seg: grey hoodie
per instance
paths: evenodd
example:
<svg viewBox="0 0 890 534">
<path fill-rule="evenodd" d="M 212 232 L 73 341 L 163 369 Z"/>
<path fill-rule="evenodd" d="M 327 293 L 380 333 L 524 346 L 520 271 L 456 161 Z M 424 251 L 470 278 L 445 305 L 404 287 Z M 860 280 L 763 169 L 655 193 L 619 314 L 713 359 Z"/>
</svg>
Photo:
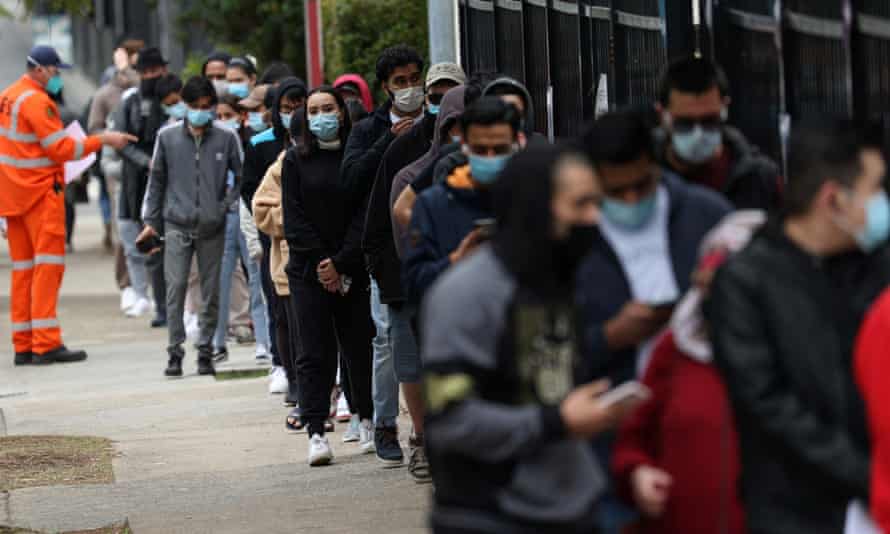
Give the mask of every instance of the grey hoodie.
<svg viewBox="0 0 890 534">
<path fill-rule="evenodd" d="M 484 245 L 475 254 L 445 273 L 428 293 L 422 314 L 422 349 L 428 413 L 425 439 L 436 486 L 433 525 L 484 532 L 591 532 L 595 501 L 605 486 L 605 479 L 588 442 L 567 438 L 556 403 L 573 387 L 573 364 L 578 352 L 573 348 L 571 303 L 554 314 L 519 297 L 518 283 L 489 245 Z"/>
<path fill-rule="evenodd" d="M 239 199 L 242 168 L 240 141 L 236 133 L 214 123 L 207 128 L 200 139 L 193 138 L 186 121 L 179 121 L 161 129 L 158 135 L 152 161 L 148 190 L 145 200 L 144 221 L 156 229 L 165 226 L 203 236 L 213 235 L 224 229 L 227 211 Z M 233 185 L 229 185 L 229 171 L 234 175 Z"/>
</svg>

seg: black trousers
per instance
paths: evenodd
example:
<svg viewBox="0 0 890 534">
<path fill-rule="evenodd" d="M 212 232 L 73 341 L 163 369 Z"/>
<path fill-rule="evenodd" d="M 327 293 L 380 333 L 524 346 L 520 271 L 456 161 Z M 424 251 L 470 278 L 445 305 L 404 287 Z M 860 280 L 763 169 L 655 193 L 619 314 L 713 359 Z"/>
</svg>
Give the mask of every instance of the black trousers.
<svg viewBox="0 0 890 534">
<path fill-rule="evenodd" d="M 267 302 L 267 313 L 269 321 L 268 326 L 270 333 L 274 333 L 278 332 L 278 319 L 275 308 L 274 301 L 277 296 L 271 276 L 270 254 L 271 246 L 271 240 L 265 233 L 258 232 L 259 239 L 263 252 L 260 269 L 262 289 Z M 278 338 L 277 334 L 270 336 L 270 350 L 273 356 L 273 365 L 278 366 L 284 366 L 279 353 Z"/>
<path fill-rule="evenodd" d="M 343 358 L 349 378 L 352 407 L 362 419 L 371 419 L 373 415 L 373 406 L 371 397 L 373 324 L 370 311 L 370 298 L 368 288 L 355 284 L 346 296 L 328 292 L 316 281 L 306 281 L 293 277 L 289 279 L 291 295 L 288 317 L 296 322 L 296 327 L 292 324 L 290 329 L 292 333 L 298 332 L 296 362 L 302 416 L 308 426 L 309 434 L 324 434 L 324 423 L 329 416 L 331 399 L 331 391 L 335 383 L 338 360 L 338 346 Z"/>
<path fill-rule="evenodd" d="M 285 369 L 289 382 L 294 382 L 296 379 L 296 347 L 292 344 L 297 340 L 296 332 L 290 333 L 289 308 L 290 297 L 286 296 L 281 296 L 273 291 L 269 306 L 275 321 L 269 321 L 276 326 L 272 332 L 276 342 L 280 364 Z"/>
</svg>

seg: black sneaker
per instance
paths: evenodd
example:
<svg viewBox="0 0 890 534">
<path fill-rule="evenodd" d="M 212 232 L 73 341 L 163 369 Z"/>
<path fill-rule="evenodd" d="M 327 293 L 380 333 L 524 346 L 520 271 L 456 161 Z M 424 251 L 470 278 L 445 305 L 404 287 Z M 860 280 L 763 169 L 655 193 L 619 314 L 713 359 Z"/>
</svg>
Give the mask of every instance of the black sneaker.
<svg viewBox="0 0 890 534">
<path fill-rule="evenodd" d="M 29 365 L 33 364 L 33 353 L 29 352 L 23 353 L 15 353 L 15 357 L 14 362 L 16 366 Z"/>
<path fill-rule="evenodd" d="M 215 369 L 213 363 L 213 356 L 211 351 L 207 349 L 199 349 L 198 362 L 198 375 L 215 375 Z"/>
<path fill-rule="evenodd" d="M 226 348 L 221 348 L 214 351 L 212 359 L 214 363 L 220 363 L 225 361 L 229 359 L 229 354 Z"/>
<path fill-rule="evenodd" d="M 398 432 L 396 427 L 382 426 L 375 427 L 375 436 L 374 436 L 376 452 L 378 459 L 388 467 L 397 467 L 402 465 L 404 457 L 398 439 Z"/>
<path fill-rule="evenodd" d="M 172 349 L 168 350 L 169 357 L 168 364 L 164 374 L 168 377 L 180 377 L 183 375 L 182 366 L 182 360 L 184 356 L 184 351 L 180 348 L 176 349 Z"/>
<path fill-rule="evenodd" d="M 163 328 L 167 327 L 167 320 L 166 316 L 157 315 L 150 323 L 151 328 Z"/>
<path fill-rule="evenodd" d="M 432 479 L 428 461 L 425 452 L 423 436 L 409 437 L 409 472 L 416 483 L 431 483 Z"/>
<path fill-rule="evenodd" d="M 76 350 L 72 351 L 63 345 L 58 348 L 43 354 L 34 354 L 32 360 L 35 365 L 43 365 L 55 363 L 67 363 L 83 361 L 87 359 L 87 352 L 80 350 Z"/>
</svg>

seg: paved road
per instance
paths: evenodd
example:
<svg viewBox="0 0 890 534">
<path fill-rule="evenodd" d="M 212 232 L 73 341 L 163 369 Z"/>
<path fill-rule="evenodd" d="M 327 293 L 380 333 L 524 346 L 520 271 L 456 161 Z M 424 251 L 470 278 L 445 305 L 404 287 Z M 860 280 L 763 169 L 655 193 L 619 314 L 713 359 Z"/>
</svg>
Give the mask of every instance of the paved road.
<svg viewBox="0 0 890 534">
<path fill-rule="evenodd" d="M 91 359 L 80 364 L 17 368 L 12 365 L 8 320 L 10 267 L 4 241 L 0 246 L 0 402 L 10 434 L 71 434 L 105 436 L 114 440 L 118 455 L 114 462 L 115 483 L 111 485 L 36 488 L 11 492 L 7 503 L 0 503 L 0 522 L 52 531 L 95 528 L 128 518 L 136 534 L 166 533 L 423 532 L 430 487 L 414 485 L 405 469 L 383 470 L 372 456 L 358 455 L 355 446 L 340 443 L 342 426 L 332 438 L 337 462 L 328 468 L 309 468 L 305 463 L 307 436 L 285 434 L 283 422 L 286 413 L 280 398 L 267 395 L 265 378 L 221 382 L 193 375 L 180 380 L 166 380 L 160 375 L 165 362 L 163 333 L 149 330 L 145 320 L 120 318 L 109 257 L 99 250 L 100 223 L 95 210 L 81 208 L 75 254 L 69 257 L 60 310 L 68 345 L 88 348 Z M 232 359 L 251 360 L 249 349 L 237 349 Z M 190 354 L 186 372 L 194 373 L 194 354 Z"/>
</svg>

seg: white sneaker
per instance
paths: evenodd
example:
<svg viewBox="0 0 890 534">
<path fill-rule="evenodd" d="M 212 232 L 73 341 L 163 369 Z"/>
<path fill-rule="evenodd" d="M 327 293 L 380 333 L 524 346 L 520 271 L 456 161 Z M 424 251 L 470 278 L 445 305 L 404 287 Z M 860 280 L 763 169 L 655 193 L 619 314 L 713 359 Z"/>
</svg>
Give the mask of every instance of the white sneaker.
<svg viewBox="0 0 890 534">
<path fill-rule="evenodd" d="M 259 363 L 271 361 L 271 357 L 268 350 L 266 346 L 258 343 L 256 346 L 255 358 Z"/>
<path fill-rule="evenodd" d="M 347 428 L 344 432 L 342 440 L 345 443 L 353 442 L 357 442 L 361 440 L 360 427 L 360 423 L 359 418 L 357 414 L 353 414 L 349 420 L 349 424 Z"/>
<path fill-rule="evenodd" d="M 308 457 L 308 464 L 311 466 L 318 466 L 330 464 L 333 458 L 333 453 L 330 445 L 328 439 L 318 434 L 313 434 L 310 438 L 309 442 Z"/>
<path fill-rule="evenodd" d="M 150 301 L 146 298 L 142 297 L 137 300 L 134 304 L 125 311 L 125 315 L 130 318 L 138 318 L 143 316 L 143 315 L 152 311 L 152 305 Z"/>
<path fill-rule="evenodd" d="M 374 439 L 375 435 L 375 429 L 371 420 L 365 419 L 360 422 L 359 429 L 360 436 L 359 441 L 359 446 L 361 451 L 366 454 L 373 453 L 376 451 L 375 443 Z"/>
<path fill-rule="evenodd" d="M 269 394 L 286 394 L 289 388 L 289 384 L 286 373 L 283 367 L 279 366 L 274 366 L 270 373 Z"/>
<path fill-rule="evenodd" d="M 348 403 L 346 400 L 345 396 L 342 392 L 338 398 L 335 418 L 337 422 L 343 422 L 350 421 L 353 416 L 350 411 Z"/>
<path fill-rule="evenodd" d="M 129 309 L 135 304 L 138 299 L 138 296 L 133 288 L 128 286 L 122 290 L 121 294 L 120 307 L 121 312 L 125 312 Z"/>
</svg>

